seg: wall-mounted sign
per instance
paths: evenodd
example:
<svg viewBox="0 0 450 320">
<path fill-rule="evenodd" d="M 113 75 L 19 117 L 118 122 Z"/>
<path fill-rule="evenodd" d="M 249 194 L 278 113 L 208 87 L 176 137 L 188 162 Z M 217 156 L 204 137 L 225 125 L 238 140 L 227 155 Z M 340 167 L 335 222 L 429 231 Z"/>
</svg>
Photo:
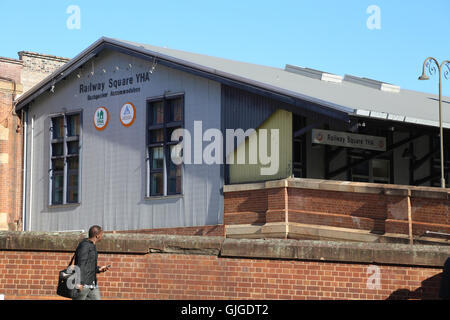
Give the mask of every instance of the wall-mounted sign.
<svg viewBox="0 0 450 320">
<path fill-rule="evenodd" d="M 120 111 L 120 120 L 123 126 L 128 127 L 132 125 L 135 119 L 136 113 L 136 112 L 135 108 L 133 104 L 129 102 L 126 102 L 122 107 Z"/>
<path fill-rule="evenodd" d="M 136 73 L 134 77 L 130 76 L 114 78 L 110 78 L 107 82 L 98 82 L 80 83 L 78 93 L 81 95 L 87 94 L 87 101 L 96 100 L 119 95 L 140 93 L 141 87 L 146 83 L 150 82 L 150 72 L 142 72 L 140 73 Z"/>
<path fill-rule="evenodd" d="M 312 129 L 312 143 L 319 144 L 331 145 L 344 147 L 365 149 L 377 151 L 386 151 L 386 138 L 382 137 L 354 134 L 343 132 L 330 131 L 328 130 Z"/>
<path fill-rule="evenodd" d="M 108 124 L 109 118 L 108 110 L 104 107 L 103 106 L 98 108 L 97 108 L 94 114 L 93 121 L 94 125 L 97 130 L 104 130 Z"/>
</svg>

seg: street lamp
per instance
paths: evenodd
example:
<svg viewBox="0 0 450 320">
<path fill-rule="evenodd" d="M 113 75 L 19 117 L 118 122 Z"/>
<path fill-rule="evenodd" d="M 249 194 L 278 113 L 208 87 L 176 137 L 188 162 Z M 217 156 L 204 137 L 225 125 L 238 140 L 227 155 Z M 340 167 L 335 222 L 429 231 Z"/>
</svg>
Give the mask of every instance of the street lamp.
<svg viewBox="0 0 450 320">
<path fill-rule="evenodd" d="M 425 69 L 427 67 L 430 74 L 436 74 L 436 68 L 432 64 L 433 61 L 438 68 L 439 74 L 439 115 L 440 137 L 440 151 L 441 173 L 441 187 L 445 189 L 446 183 L 445 185 L 444 170 L 444 159 L 443 136 L 442 113 L 442 86 L 441 79 L 443 67 L 446 66 L 448 70 L 444 74 L 445 78 L 449 80 L 450 70 L 450 61 L 448 60 L 443 61 L 441 64 L 433 57 L 428 57 L 424 62 L 422 75 L 417 79 L 422 80 L 429 80 L 429 78 L 426 74 Z"/>
</svg>

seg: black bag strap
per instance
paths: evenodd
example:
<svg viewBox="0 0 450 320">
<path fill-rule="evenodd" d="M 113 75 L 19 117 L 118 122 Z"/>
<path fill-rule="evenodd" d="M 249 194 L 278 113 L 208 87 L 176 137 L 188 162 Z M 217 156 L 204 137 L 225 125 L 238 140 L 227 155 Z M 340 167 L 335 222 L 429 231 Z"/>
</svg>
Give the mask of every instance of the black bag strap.
<svg viewBox="0 0 450 320">
<path fill-rule="evenodd" d="M 69 263 L 68 267 L 70 267 L 74 261 L 76 254 L 75 252 L 71 259 Z"/>
<path fill-rule="evenodd" d="M 76 252 L 75 250 L 74 254 L 71 259 L 69 263 L 67 268 L 69 268 L 72 264 L 73 263 L 76 256 Z M 77 248 L 78 250 L 78 247 Z"/>
</svg>

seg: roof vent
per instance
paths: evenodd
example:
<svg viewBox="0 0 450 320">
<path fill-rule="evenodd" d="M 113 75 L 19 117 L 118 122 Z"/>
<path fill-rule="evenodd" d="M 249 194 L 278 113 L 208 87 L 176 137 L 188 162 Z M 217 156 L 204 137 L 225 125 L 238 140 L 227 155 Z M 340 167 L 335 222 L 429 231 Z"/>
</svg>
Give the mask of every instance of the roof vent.
<svg viewBox="0 0 450 320">
<path fill-rule="evenodd" d="M 287 64 L 286 63 L 285 70 L 285 71 L 297 74 L 311 78 L 329 82 L 341 83 L 342 81 L 342 77 L 338 75 L 332 74 L 317 70 L 313 69 L 300 67 Z"/>
<path fill-rule="evenodd" d="M 395 93 L 399 93 L 401 89 L 400 86 L 398 86 L 382 82 L 379 81 L 366 78 L 362 78 L 350 75 L 345 75 L 344 80 L 345 81 L 354 83 L 368 87 L 374 88 L 382 91 Z"/>
</svg>

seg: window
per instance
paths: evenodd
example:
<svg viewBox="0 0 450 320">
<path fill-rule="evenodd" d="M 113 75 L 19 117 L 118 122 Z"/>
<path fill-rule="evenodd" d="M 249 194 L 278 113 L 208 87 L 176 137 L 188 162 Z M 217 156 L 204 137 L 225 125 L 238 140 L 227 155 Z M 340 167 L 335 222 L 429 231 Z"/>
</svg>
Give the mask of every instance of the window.
<svg viewBox="0 0 450 320">
<path fill-rule="evenodd" d="M 68 114 L 57 116 L 51 118 L 50 136 L 50 168 L 49 172 L 50 190 L 50 205 L 59 205 L 73 203 L 79 203 L 79 193 L 80 185 L 79 180 L 80 168 L 79 163 L 80 151 L 81 113 Z"/>
<path fill-rule="evenodd" d="M 390 161 L 386 159 L 373 159 L 355 166 L 351 170 L 351 180 L 357 182 L 368 182 L 386 184 L 390 184 Z M 362 157 L 355 156 L 351 156 L 350 159 L 354 162 L 359 161 Z"/>
<path fill-rule="evenodd" d="M 183 97 L 178 96 L 176 97 L 166 98 L 149 101 L 147 105 L 147 128 L 148 176 L 147 196 L 159 196 L 176 195 L 182 193 L 182 165 L 177 165 L 172 162 L 171 155 L 172 148 L 180 142 L 176 141 L 171 141 L 171 135 L 176 129 L 183 128 L 184 124 L 184 102 Z"/>
</svg>

